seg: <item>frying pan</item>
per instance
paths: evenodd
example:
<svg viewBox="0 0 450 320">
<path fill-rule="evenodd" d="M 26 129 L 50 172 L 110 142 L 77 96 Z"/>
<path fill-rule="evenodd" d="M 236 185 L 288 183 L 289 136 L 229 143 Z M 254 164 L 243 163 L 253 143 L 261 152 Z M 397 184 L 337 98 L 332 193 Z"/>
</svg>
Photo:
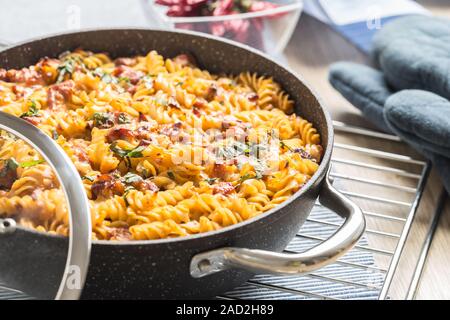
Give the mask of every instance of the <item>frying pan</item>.
<svg viewBox="0 0 450 320">
<path fill-rule="evenodd" d="M 141 55 L 155 49 L 165 57 L 173 57 L 181 53 L 190 53 L 197 59 L 199 66 L 213 73 L 235 74 L 245 71 L 271 76 L 285 89 L 296 102 L 295 112 L 311 122 L 321 135 L 324 154 L 320 167 L 307 184 L 281 205 L 244 222 L 216 231 L 186 237 L 146 241 L 121 242 L 93 241 L 89 267 L 81 298 L 96 299 L 136 298 L 145 299 L 208 298 L 227 291 L 241 284 L 256 274 L 300 275 L 311 272 L 333 262 L 352 248 L 365 230 L 365 220 L 362 212 L 355 204 L 332 187 L 327 175 L 329 169 L 333 143 L 333 129 L 330 116 L 317 96 L 307 85 L 303 79 L 263 54 L 243 45 L 191 32 L 138 29 L 107 29 L 61 34 L 24 43 L 0 52 L 0 68 L 19 68 L 33 64 L 45 56 L 54 57 L 64 51 L 80 48 L 96 52 L 108 52 L 112 57 Z M 45 293 L 54 291 L 55 282 L 39 276 L 39 270 L 62 270 L 66 261 L 67 238 L 40 233 L 17 225 L 12 232 L 0 232 L 0 280 L 8 286 L 41 298 L 53 298 Z M 335 234 L 319 245 L 303 253 L 293 254 L 280 253 L 296 234 L 308 216 L 317 198 L 325 206 L 345 218 L 345 222 Z M 51 152 L 59 155 L 63 152 L 54 145 Z M 19 119 L 10 119 L 10 123 L 23 122 Z M 31 133 L 27 133 L 35 140 L 40 140 Z"/>
</svg>

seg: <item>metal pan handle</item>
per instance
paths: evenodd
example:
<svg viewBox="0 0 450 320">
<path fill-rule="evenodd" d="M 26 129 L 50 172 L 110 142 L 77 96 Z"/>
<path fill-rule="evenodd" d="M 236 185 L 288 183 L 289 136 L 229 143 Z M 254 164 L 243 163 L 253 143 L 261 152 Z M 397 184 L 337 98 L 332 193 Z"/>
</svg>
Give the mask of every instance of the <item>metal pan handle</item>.
<svg viewBox="0 0 450 320">
<path fill-rule="evenodd" d="M 353 247 L 362 235 L 365 229 L 365 218 L 360 208 L 354 203 L 333 187 L 327 176 L 321 190 L 319 198 L 320 203 L 332 210 L 342 217 L 346 219 L 343 225 L 330 238 L 313 248 L 304 252 L 296 254 L 289 254 L 260 250 L 230 247 L 218 249 L 196 255 L 192 258 L 190 269 L 191 275 L 195 278 L 200 278 L 221 271 L 232 268 L 242 269 L 259 274 L 263 273 L 287 275 L 299 275 L 309 273 L 332 263 Z"/>
</svg>

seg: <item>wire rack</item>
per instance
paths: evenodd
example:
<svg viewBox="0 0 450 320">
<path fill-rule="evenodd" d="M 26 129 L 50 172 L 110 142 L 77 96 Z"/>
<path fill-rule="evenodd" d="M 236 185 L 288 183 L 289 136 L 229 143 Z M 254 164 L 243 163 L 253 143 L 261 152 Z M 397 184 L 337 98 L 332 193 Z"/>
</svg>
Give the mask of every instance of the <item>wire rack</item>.
<svg viewBox="0 0 450 320">
<path fill-rule="evenodd" d="M 364 235 L 354 248 L 337 262 L 318 271 L 304 276 L 280 276 L 258 275 L 240 287 L 217 298 L 223 299 L 388 299 L 390 288 L 408 239 L 431 168 L 430 164 L 422 159 L 402 143 L 398 137 L 344 124 L 340 122 L 334 122 L 336 134 L 332 163 L 331 177 L 336 188 L 359 204 L 363 210 L 367 220 L 367 229 Z M 309 218 L 285 251 L 291 253 L 304 251 L 316 245 L 327 238 L 339 228 L 343 220 L 317 202 Z M 438 213 L 436 213 L 423 245 L 405 298 L 413 298 L 420 279 L 437 222 Z M 0 299 L 23 299 L 27 297 L 20 292 L 0 287 Z"/>
<path fill-rule="evenodd" d="M 360 205 L 366 217 L 368 226 L 364 235 L 355 247 L 349 253 L 332 265 L 310 274 L 302 276 L 257 276 L 239 288 L 216 298 L 224 299 L 390 299 L 389 292 L 401 258 L 419 206 L 432 165 L 413 152 L 395 136 L 348 125 L 341 122 L 334 122 L 336 137 L 332 162 L 331 177 L 336 188 Z M 306 222 L 284 252 L 299 252 L 309 249 L 327 238 L 339 228 L 344 221 L 316 202 L 315 207 Z M 414 298 L 432 239 L 441 207 L 440 204 L 425 240 L 406 294 L 403 298 L 410 299 Z M 439 204 L 443 203 L 442 196 Z"/>
</svg>

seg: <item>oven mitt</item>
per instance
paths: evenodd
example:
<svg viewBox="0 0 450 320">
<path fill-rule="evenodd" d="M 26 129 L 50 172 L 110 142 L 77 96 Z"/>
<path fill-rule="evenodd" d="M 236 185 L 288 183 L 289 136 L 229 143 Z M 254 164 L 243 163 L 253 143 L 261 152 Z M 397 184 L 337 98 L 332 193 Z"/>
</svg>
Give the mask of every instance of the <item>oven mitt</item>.
<svg viewBox="0 0 450 320">
<path fill-rule="evenodd" d="M 329 79 L 331 84 L 348 100 L 363 112 L 363 114 L 382 130 L 396 134 L 432 161 L 439 171 L 446 189 L 450 192 L 450 104 L 448 100 L 450 96 L 450 20 L 430 17 L 415 16 L 399 19 L 389 24 L 375 36 L 372 55 L 382 71 L 349 62 L 337 63 L 331 66 Z"/>
</svg>

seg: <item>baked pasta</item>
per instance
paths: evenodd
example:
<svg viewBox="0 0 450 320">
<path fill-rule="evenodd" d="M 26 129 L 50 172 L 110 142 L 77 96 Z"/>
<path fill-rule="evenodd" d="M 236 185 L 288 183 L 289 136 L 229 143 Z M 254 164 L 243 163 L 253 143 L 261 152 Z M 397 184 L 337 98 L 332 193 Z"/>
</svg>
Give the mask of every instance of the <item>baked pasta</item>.
<svg viewBox="0 0 450 320">
<path fill-rule="evenodd" d="M 303 186 L 317 170 L 323 153 L 320 143 L 320 136 L 311 123 L 293 113 L 294 102 L 272 78 L 245 72 L 236 76 L 211 74 L 197 67 L 193 57 L 184 53 L 168 60 L 152 50 L 145 56 L 112 59 L 106 54 L 78 50 L 64 53 L 57 58 L 43 58 L 35 65 L 19 70 L 0 69 L 0 110 L 20 117 L 36 126 L 54 139 L 74 163 L 83 182 L 90 205 L 94 240 L 145 240 L 186 236 L 220 229 L 249 219 L 282 203 Z M 45 232 L 68 235 L 68 215 L 63 193 L 54 173 L 37 152 L 21 140 L 2 132 L 0 136 L 0 217 L 14 218 L 22 225 Z"/>
</svg>

